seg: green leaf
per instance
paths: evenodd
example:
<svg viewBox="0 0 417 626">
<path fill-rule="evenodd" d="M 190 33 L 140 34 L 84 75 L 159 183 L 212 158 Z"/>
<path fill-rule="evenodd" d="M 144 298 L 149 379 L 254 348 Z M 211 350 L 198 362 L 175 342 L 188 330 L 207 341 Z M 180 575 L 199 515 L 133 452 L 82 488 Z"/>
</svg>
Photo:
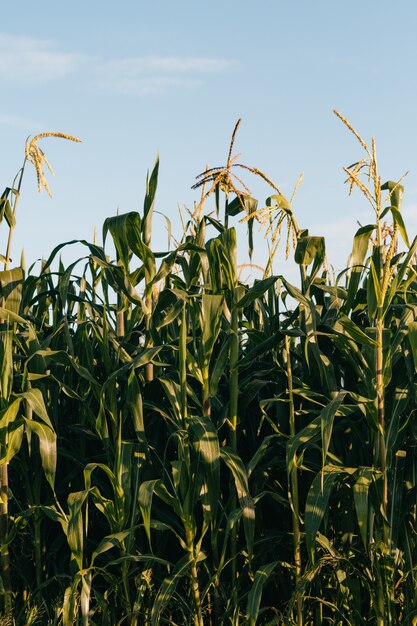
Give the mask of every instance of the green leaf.
<svg viewBox="0 0 417 626">
<path fill-rule="evenodd" d="M 86 380 L 96 387 L 100 386 L 96 379 L 92 375 L 88 369 L 78 363 L 76 359 L 63 350 L 53 350 L 49 349 L 41 349 L 32 353 L 28 361 L 36 355 L 63 365 L 70 365 L 80 377 Z"/>
<path fill-rule="evenodd" d="M 0 300 L 2 300 L 2 306 L 15 314 L 18 314 L 20 309 L 20 304 L 22 296 L 22 285 L 24 277 L 23 267 L 17 267 L 9 270 L 0 271 Z"/>
<path fill-rule="evenodd" d="M 292 438 L 288 440 L 286 448 L 287 468 L 287 473 L 290 474 L 299 448 L 302 446 L 304 447 L 313 443 L 317 440 L 321 433 L 321 418 L 320 415 L 314 419 L 302 429 Z"/>
<path fill-rule="evenodd" d="M 382 299 L 381 278 L 379 275 L 375 260 L 375 255 L 372 256 L 370 266 L 371 270 L 371 274 L 368 280 L 368 292 L 369 290 L 369 286 L 373 287 L 372 294 L 374 299 L 377 307 L 382 307 L 383 302 Z M 370 312 L 374 313 L 373 308 L 371 305 L 369 298 L 368 301 L 368 305 Z"/>
<path fill-rule="evenodd" d="M 325 239 L 321 236 L 304 236 L 298 238 L 294 258 L 296 263 L 300 265 L 304 265 L 308 266 L 314 259 L 316 265 L 320 266 L 325 258 Z"/>
<path fill-rule="evenodd" d="M 314 562 L 314 548 L 316 536 L 326 512 L 329 498 L 335 480 L 341 472 L 337 470 L 333 471 L 327 471 L 324 470 L 316 475 L 309 490 L 306 503 L 304 520 L 305 526 L 307 552 L 312 562 Z"/>
<path fill-rule="evenodd" d="M 290 204 L 283 194 L 275 194 L 266 199 L 266 206 L 271 207 L 273 206 L 285 211 L 289 214 L 292 214 L 292 208 Z"/>
<path fill-rule="evenodd" d="M 397 450 L 401 440 L 401 434 L 411 416 L 407 410 L 410 400 L 411 393 L 409 388 L 404 381 L 401 386 L 397 385 L 391 392 L 391 408 L 389 421 L 385 436 L 387 456 L 386 463 L 388 470 L 391 470 L 393 457 Z"/>
<path fill-rule="evenodd" d="M 12 330 L 0 330 L 0 397 L 3 402 L 8 402 L 11 394 L 13 382 L 13 337 L 14 335 Z"/>
<path fill-rule="evenodd" d="M 11 310 L 4 307 L 0 307 L 0 318 L 9 324 L 11 322 L 18 323 L 22 325 L 28 325 L 28 322 L 22 317 L 18 315 Z"/>
<path fill-rule="evenodd" d="M 413 321 L 408 324 L 408 336 L 412 352 L 414 366 L 417 372 L 417 322 Z"/>
<path fill-rule="evenodd" d="M 323 465 L 327 454 L 332 431 L 334 418 L 347 392 L 340 392 L 321 410 L 320 414 L 302 429 L 292 438 L 288 439 L 286 452 L 287 464 L 287 469 L 288 475 L 291 471 L 299 449 L 302 445 L 303 448 L 314 443 L 321 433 L 322 439 L 322 447 Z"/>
<path fill-rule="evenodd" d="M 106 552 L 114 547 L 121 547 L 126 538 L 131 534 L 132 530 L 128 530 L 117 533 L 111 534 L 106 536 L 102 539 L 97 547 L 94 551 L 92 555 L 91 562 L 91 566 L 93 566 L 95 559 L 101 554 Z"/>
<path fill-rule="evenodd" d="M 242 512 L 243 522 L 249 561 L 250 563 L 253 552 L 255 525 L 255 505 L 249 491 L 248 478 L 247 470 L 239 456 L 229 447 L 225 445 L 220 452 L 221 457 L 231 471 L 233 476 L 239 502 Z"/>
<path fill-rule="evenodd" d="M 390 193 L 390 200 L 392 205 L 399 210 L 401 210 L 404 191 L 404 186 L 394 181 L 388 181 L 381 185 L 381 190 L 388 190 Z"/>
<path fill-rule="evenodd" d="M 84 570 L 81 575 L 81 585 L 80 604 L 82 620 L 82 626 L 89 626 L 90 601 L 91 595 L 92 573 L 92 569 L 88 570 Z"/>
<path fill-rule="evenodd" d="M 74 626 L 76 615 L 78 595 L 79 578 L 75 577 L 72 585 L 66 588 L 64 593 L 64 597 L 62 611 L 62 616 L 63 626 Z"/>
<path fill-rule="evenodd" d="M 12 459 L 20 450 L 23 438 L 24 430 L 24 425 L 19 425 L 15 422 L 9 431 L 7 437 L 7 441 L 6 452 L 5 456 L 1 460 L 1 464 L 5 464 L 9 463 Z"/>
<path fill-rule="evenodd" d="M 33 411 L 47 425 L 52 432 L 54 430 L 46 409 L 46 408 L 42 393 L 39 388 L 33 388 L 19 394 L 14 394 L 14 396 L 25 400 L 29 405 Z"/>
<path fill-rule="evenodd" d="M 409 248 L 410 245 L 404 221 L 399 209 L 394 206 L 390 207 L 394 222 L 397 226 L 399 231 L 406 246 Z"/>
<path fill-rule="evenodd" d="M 14 229 L 16 225 L 16 221 L 11 204 L 9 200 L 9 194 L 14 193 L 18 198 L 18 190 L 7 187 L 0 198 L 0 223 L 2 222 L 3 218 L 5 218 L 10 228 L 10 229 Z"/>
<path fill-rule="evenodd" d="M 232 201 L 228 203 L 227 210 L 227 215 L 231 216 L 235 216 L 244 211 L 249 215 L 256 211 L 258 203 L 257 200 L 246 194 L 241 194 L 235 197 Z"/>
<path fill-rule="evenodd" d="M 128 213 L 124 214 L 118 215 L 105 219 L 103 226 L 103 243 L 105 244 L 108 231 L 111 233 L 118 257 L 118 258 L 127 272 L 128 270 L 132 252 L 129 246 L 129 228 L 133 221 L 140 221 L 140 217 L 138 213 Z"/>
<path fill-rule="evenodd" d="M 181 388 L 179 384 L 174 381 L 167 378 L 167 379 L 161 377 L 157 380 L 163 388 L 169 402 L 171 406 L 176 420 L 179 425 L 182 420 L 181 392 Z"/>
<path fill-rule="evenodd" d="M 159 481 L 158 479 L 145 481 L 141 484 L 139 489 L 138 500 L 142 516 L 144 527 L 149 543 L 152 552 L 151 534 L 150 530 L 151 526 L 151 512 L 153 495 L 156 485 Z"/>
<path fill-rule="evenodd" d="M 219 499 L 220 475 L 220 449 L 218 437 L 216 429 L 211 421 L 208 417 L 198 416 L 194 416 L 190 422 L 190 426 L 193 436 L 193 444 L 204 465 L 205 471 L 205 479 L 207 486 L 207 500 L 209 504 L 211 521 L 214 523 L 216 516 Z"/>
<path fill-rule="evenodd" d="M 233 291 L 236 285 L 237 279 L 237 245 L 236 228 L 229 228 L 221 233 L 218 238 L 220 242 L 221 266 L 222 275 L 224 276 L 226 284 L 229 290 Z"/>
<path fill-rule="evenodd" d="M 128 381 L 127 398 L 127 402 L 136 436 L 139 442 L 140 450 L 140 455 L 144 458 L 148 455 L 148 447 L 143 416 L 143 403 L 141 390 L 135 370 L 132 370 L 129 375 Z"/>
<path fill-rule="evenodd" d="M 157 156 L 151 175 L 148 174 L 146 180 L 146 190 L 144 202 L 142 230 L 143 240 L 147 247 L 150 245 L 152 228 L 152 223 L 155 199 L 158 181 L 159 165 L 159 156 Z"/>
<path fill-rule="evenodd" d="M 356 233 L 354 239 L 349 263 L 351 270 L 348 287 L 348 295 L 346 305 L 348 311 L 353 307 L 364 268 L 364 264 L 369 245 L 369 241 L 372 233 L 375 229 L 377 225 L 368 225 L 360 228 Z"/>
<path fill-rule="evenodd" d="M 239 301 L 236 305 L 240 308 L 244 308 L 248 306 L 258 298 L 262 296 L 267 290 L 275 284 L 279 277 L 277 276 L 272 276 L 265 279 L 255 282 L 254 284 L 245 294 Z"/>
<path fill-rule="evenodd" d="M 394 472 L 391 471 L 391 502 L 389 518 L 390 530 L 390 540 L 392 540 L 394 545 L 398 545 L 398 534 L 402 531 L 403 505 L 406 491 L 404 487 L 404 475 L 406 467 L 407 451 L 405 450 L 397 450 L 392 464 Z"/>
<path fill-rule="evenodd" d="M 387 293 L 384 304 L 384 315 L 396 294 L 404 288 L 404 278 L 411 265 L 413 264 L 414 257 L 417 250 L 417 235 L 413 241 L 407 253 L 405 260 L 398 266 L 397 273 L 392 281 Z M 409 281 L 413 280 L 415 275 L 411 275 Z"/>
<path fill-rule="evenodd" d="M 159 330 L 175 321 L 179 315 L 182 311 L 184 305 L 182 301 L 178 299 L 168 311 L 163 316 L 160 321 L 156 326 L 156 329 Z"/>
<path fill-rule="evenodd" d="M 83 517 L 82 508 L 88 495 L 88 490 L 78 492 L 70 493 L 68 497 L 69 517 L 67 539 L 72 555 L 76 562 L 79 570 L 83 570 L 83 540 L 84 536 L 83 531 Z"/>
<path fill-rule="evenodd" d="M 334 418 L 347 392 L 343 391 L 338 393 L 336 397 L 320 412 L 321 425 L 322 447 L 322 461 L 323 467 L 326 463 L 326 461 L 329 447 L 332 434 Z"/>
<path fill-rule="evenodd" d="M 335 331 L 340 324 L 347 335 L 356 341 L 360 344 L 364 345 L 365 344 L 373 347 L 377 346 L 377 342 L 364 332 L 358 325 L 354 323 L 351 319 L 344 315 L 340 315 L 336 318 Z"/>
<path fill-rule="evenodd" d="M 247 614 L 248 626 L 256 626 L 262 595 L 263 588 L 269 577 L 277 565 L 277 561 L 265 565 L 258 569 L 255 575 L 250 591 L 248 595 L 246 612 Z"/>
<path fill-rule="evenodd" d="M 218 354 L 216 359 L 211 369 L 209 385 L 210 385 L 209 393 L 211 398 L 215 398 L 217 396 L 219 383 L 222 376 L 225 371 L 230 351 L 230 336 L 223 339 L 223 343 Z"/>
<path fill-rule="evenodd" d="M 201 319 L 203 358 L 203 362 L 201 363 L 201 367 L 208 367 L 209 365 L 214 345 L 216 341 L 220 331 L 221 320 L 223 308 L 223 296 L 211 294 L 202 294 L 201 313 Z"/>
<path fill-rule="evenodd" d="M 56 434 L 50 426 L 36 421 L 32 419 L 24 418 L 26 431 L 37 435 L 39 439 L 39 448 L 42 465 L 46 478 L 53 491 L 54 487 L 57 461 L 57 455 Z"/>
<path fill-rule="evenodd" d="M 257 209 L 258 201 L 247 194 L 241 194 L 234 198 L 227 206 L 227 215 L 235 216 L 244 211 L 247 216 L 252 216 L 247 220 L 248 230 L 248 249 L 249 257 L 252 258 L 253 248 L 253 231 L 254 215 Z"/>
<path fill-rule="evenodd" d="M 369 500 L 369 488 L 372 483 L 373 477 L 375 473 L 375 469 L 370 467 L 361 467 L 359 470 L 359 476 L 353 487 L 354 503 L 361 537 L 365 548 L 368 548 L 368 532 Z"/>
<path fill-rule="evenodd" d="M 149 246 L 151 242 L 147 242 L 143 230 L 145 229 L 143 221 L 141 224 L 141 222 L 138 214 L 133 212 L 129 214 L 128 223 L 128 241 L 131 249 L 143 263 L 145 271 L 148 292 L 152 287 L 152 282 L 156 274 L 156 268 L 155 257 Z M 149 220 L 152 218 L 148 216 Z"/>
<path fill-rule="evenodd" d="M 106 239 L 107 233 L 111 233 L 119 259 L 126 273 L 129 273 L 129 266 L 132 252 L 136 254 L 143 263 L 145 268 L 149 288 L 156 273 L 155 258 L 151 250 L 142 239 L 142 224 L 140 216 L 137 212 L 130 212 L 125 214 L 119 215 L 106 219 L 103 226 L 103 243 Z M 126 284 L 126 289 L 132 286 L 128 280 Z M 101 265 L 104 265 L 104 260 L 97 259 Z"/>
<path fill-rule="evenodd" d="M 248 477 L 250 477 L 255 468 L 265 455 L 265 453 L 272 441 L 276 439 L 278 435 L 270 435 L 265 437 L 260 445 L 257 449 L 248 463 L 247 466 Z"/>
<path fill-rule="evenodd" d="M 160 614 L 171 599 L 174 593 L 180 579 L 187 575 L 192 561 L 191 555 L 187 554 L 177 563 L 169 576 L 164 579 L 158 592 L 154 603 L 152 607 L 151 616 L 151 626 L 159 626 L 160 622 Z"/>
</svg>

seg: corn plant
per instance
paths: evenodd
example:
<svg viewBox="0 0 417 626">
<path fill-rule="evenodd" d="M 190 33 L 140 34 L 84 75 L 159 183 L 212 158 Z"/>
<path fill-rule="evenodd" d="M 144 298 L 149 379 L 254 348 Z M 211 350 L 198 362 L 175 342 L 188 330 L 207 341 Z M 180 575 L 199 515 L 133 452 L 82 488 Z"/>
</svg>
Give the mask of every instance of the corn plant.
<svg viewBox="0 0 417 626">
<path fill-rule="evenodd" d="M 414 412 L 417 357 L 416 238 L 410 243 L 401 211 L 403 181 L 382 183 L 378 173 L 375 140 L 369 146 L 345 118 L 336 113 L 364 150 L 364 157 L 346 170 L 350 192 L 357 188 L 372 206 L 372 221 L 356 232 L 347 268 L 334 278 L 328 273 L 324 238 L 298 225 L 295 198 L 301 176 L 290 198 L 261 170 L 238 162 L 233 152 L 240 120 L 235 127 L 225 165 L 204 170 L 195 183 L 202 196 L 183 224 L 183 232 L 170 251 L 155 249 L 152 239 L 157 203 L 159 159 L 146 178 L 143 211 L 111 216 L 104 221 L 102 241 L 63 242 L 39 265 L 8 267 L 24 171 L 28 162 L 35 166 L 40 187 L 49 190 L 42 167 L 48 163 L 35 138 L 27 143 L 24 166 L 0 200 L 1 227 L 6 229 L 0 297 L 1 592 L 5 619 L 14 624 L 130 626 L 168 624 L 203 626 L 248 625 L 414 625 L 417 613 L 415 585 L 416 469 Z M 299 281 L 293 284 L 280 272 L 276 252 L 286 226 L 287 251 L 299 269 Z M 260 280 L 243 280 L 238 265 L 250 266 L 256 246 L 269 249 Z M 85 254 L 65 267 L 59 256 L 63 246 L 82 244 Z M 246 178 L 254 176 L 265 185 L 265 203 L 252 197 Z M 237 240 L 237 221 L 248 225 L 248 243 Z M 258 225 L 266 240 L 259 242 Z M 401 237 L 404 253 L 396 248 Z"/>
</svg>

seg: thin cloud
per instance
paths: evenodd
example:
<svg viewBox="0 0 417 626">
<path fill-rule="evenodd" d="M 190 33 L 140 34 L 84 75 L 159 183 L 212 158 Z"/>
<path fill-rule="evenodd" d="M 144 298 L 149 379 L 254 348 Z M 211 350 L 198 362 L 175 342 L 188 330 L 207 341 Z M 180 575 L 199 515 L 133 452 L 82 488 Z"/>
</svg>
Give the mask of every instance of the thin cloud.
<svg viewBox="0 0 417 626">
<path fill-rule="evenodd" d="M 202 57 L 144 56 L 110 61 L 99 65 L 96 70 L 97 79 L 100 86 L 119 93 L 137 95 L 145 95 L 160 92 L 170 88 L 192 88 L 202 85 L 208 75 L 223 73 L 232 66 L 231 60 Z"/>
<path fill-rule="evenodd" d="M 29 118 L 12 115 L 4 114 L 0 112 L 0 125 L 10 127 L 22 129 L 26 130 L 28 132 L 34 132 L 34 129 L 42 128 L 44 124 L 38 121 Z"/>
<path fill-rule="evenodd" d="M 90 86 L 102 88 L 118 93 L 140 96 L 162 92 L 167 90 L 200 87 L 210 76 L 226 72 L 233 65 L 230 60 L 219 58 L 191 56 L 140 56 L 117 59 L 103 59 L 74 52 L 61 52 L 53 41 L 0 33 L 0 80 L 28 87 L 65 78 L 71 75 L 77 75 L 80 80 L 87 80 Z"/>
<path fill-rule="evenodd" d="M 165 57 L 157 56 L 142 56 L 110 61 L 101 68 L 105 71 L 118 72 L 132 76 L 139 76 L 145 73 L 156 71 L 166 73 L 214 73 L 225 70 L 230 66 L 230 61 L 224 59 L 220 59 L 203 57 L 179 57 L 169 56 Z"/>
<path fill-rule="evenodd" d="M 54 48 L 54 42 L 16 35 L 0 34 L 0 78 L 9 82 L 14 82 L 28 86 L 38 83 L 42 83 L 66 77 L 79 69 L 86 59 L 83 55 L 72 52 L 68 53 L 59 51 Z"/>
</svg>

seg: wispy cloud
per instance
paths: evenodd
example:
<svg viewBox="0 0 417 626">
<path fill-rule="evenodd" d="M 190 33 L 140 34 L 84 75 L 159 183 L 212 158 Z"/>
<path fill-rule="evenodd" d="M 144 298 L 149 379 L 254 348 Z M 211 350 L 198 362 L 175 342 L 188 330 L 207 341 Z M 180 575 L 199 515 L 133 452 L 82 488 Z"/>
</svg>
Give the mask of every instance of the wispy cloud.
<svg viewBox="0 0 417 626">
<path fill-rule="evenodd" d="M 29 118 L 12 115 L 4 114 L 0 112 L 0 125 L 5 126 L 22 129 L 33 133 L 34 129 L 40 128 L 44 126 L 44 124 L 38 121 Z"/>
<path fill-rule="evenodd" d="M 136 95 L 145 95 L 163 91 L 170 88 L 181 87 L 189 88 L 196 87 L 204 83 L 208 75 L 221 73 L 230 68 L 232 64 L 231 60 L 205 57 L 150 56 L 141 56 L 109 61 L 98 65 L 96 69 L 97 80 L 100 86 L 120 93 Z"/>
<path fill-rule="evenodd" d="M 62 52 L 55 49 L 54 42 L 27 37 L 4 34 L 0 34 L 0 79 L 25 85 L 32 85 L 62 78 L 74 73 L 85 62 L 86 57 L 80 54 L 72 52 Z"/>
<path fill-rule="evenodd" d="M 181 88 L 195 88 L 203 84 L 212 75 L 216 75 L 228 70 L 232 64 L 230 60 L 219 58 L 192 56 L 160 56 L 156 55 L 136 56 L 119 59 L 106 59 L 78 53 L 73 51 L 65 52 L 59 49 L 54 41 L 0 33 L 0 80 L 28 87 L 70 77 L 88 81 L 90 87 L 96 87 L 119 93 L 140 96 Z"/>
</svg>

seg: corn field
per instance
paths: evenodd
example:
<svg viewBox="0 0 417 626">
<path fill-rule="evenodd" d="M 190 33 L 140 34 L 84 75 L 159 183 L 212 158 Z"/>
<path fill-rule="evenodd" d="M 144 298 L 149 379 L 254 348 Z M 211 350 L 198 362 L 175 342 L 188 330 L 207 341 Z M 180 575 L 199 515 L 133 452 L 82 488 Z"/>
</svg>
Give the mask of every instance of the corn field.
<svg viewBox="0 0 417 626">
<path fill-rule="evenodd" d="M 327 269 L 324 239 L 299 226 L 292 202 L 264 172 L 237 162 L 233 154 L 237 124 L 225 165 L 199 174 L 195 186 L 199 201 L 183 218 L 183 232 L 170 251 L 155 251 L 152 240 L 159 162 L 148 173 L 143 211 L 116 215 L 104 221 L 102 243 L 83 241 L 84 256 L 65 267 L 60 259 L 61 244 L 40 265 L 11 267 L 10 254 L 25 168 L 34 164 L 40 189 L 49 190 L 43 169 L 48 163 L 37 142 L 51 135 L 76 141 L 68 135 L 46 133 L 28 142 L 24 165 L 0 199 L 0 231 L 3 269 L 0 273 L 0 567 L 1 625 L 154 626 L 159 624 L 205 626 L 416 625 L 417 621 L 417 452 L 416 390 L 417 344 L 417 239 L 409 240 L 401 211 L 403 185 L 379 177 L 374 139 L 369 146 L 343 116 L 337 114 L 358 145 L 359 161 L 345 169 L 349 190 L 364 195 L 369 204 L 369 223 L 357 229 L 346 269 L 334 277 Z M 255 247 L 258 236 L 270 252 L 259 280 L 243 280 L 238 258 Z M 299 280 L 294 285 L 280 273 L 276 253 L 281 241 L 299 269 Z M 246 179 L 254 176 L 265 188 L 266 199 L 258 202 L 249 194 Z M 240 221 L 247 225 L 247 240 L 237 242 L 236 227 Z"/>
</svg>

